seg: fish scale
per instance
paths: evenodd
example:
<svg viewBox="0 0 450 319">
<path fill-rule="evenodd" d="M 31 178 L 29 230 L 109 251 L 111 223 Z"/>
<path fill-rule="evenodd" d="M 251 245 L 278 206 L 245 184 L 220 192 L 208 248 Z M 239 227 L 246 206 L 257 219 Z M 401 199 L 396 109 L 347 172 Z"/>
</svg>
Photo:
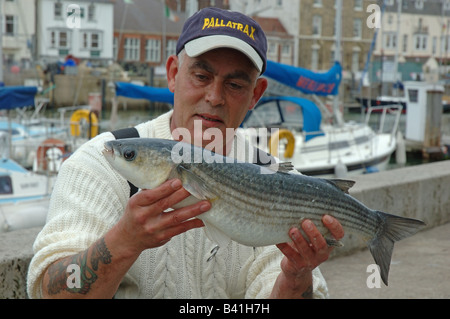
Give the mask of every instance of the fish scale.
<svg viewBox="0 0 450 319">
<path fill-rule="evenodd" d="M 103 154 L 114 169 L 130 182 L 142 189 L 152 189 L 171 178 L 179 178 L 183 183 L 183 187 L 193 195 L 173 208 L 176 208 L 200 200 L 209 200 L 212 204 L 211 209 L 198 217 L 204 222 L 207 236 L 220 245 L 225 245 L 231 240 L 250 246 L 267 246 L 290 241 L 288 234 L 291 227 L 299 227 L 304 218 L 312 220 L 324 236 L 329 232 L 322 224 L 321 219 L 326 214 L 331 215 L 338 219 L 345 231 L 362 234 L 365 239 L 375 261 L 379 265 L 382 280 L 387 285 L 390 264 L 394 243 L 415 233 L 425 225 L 422 221 L 398 216 L 370 209 L 348 194 L 348 190 L 355 182 L 342 180 L 328 180 L 286 172 L 286 164 L 279 164 L 272 167 L 264 167 L 227 158 L 192 145 L 170 140 L 143 138 L 131 138 L 106 142 Z M 278 167 L 280 171 L 274 171 L 274 167 Z"/>
</svg>

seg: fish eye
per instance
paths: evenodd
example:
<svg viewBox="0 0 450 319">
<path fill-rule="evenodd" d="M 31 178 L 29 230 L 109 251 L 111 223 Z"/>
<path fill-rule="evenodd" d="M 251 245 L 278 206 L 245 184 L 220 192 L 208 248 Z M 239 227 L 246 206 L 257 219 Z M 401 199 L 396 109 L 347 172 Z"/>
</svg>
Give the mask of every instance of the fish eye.
<svg viewBox="0 0 450 319">
<path fill-rule="evenodd" d="M 136 152 L 133 150 L 127 149 L 129 150 L 124 150 L 123 155 L 123 157 L 126 159 L 124 160 L 130 161 L 134 160 L 134 159 L 136 156 Z"/>
</svg>

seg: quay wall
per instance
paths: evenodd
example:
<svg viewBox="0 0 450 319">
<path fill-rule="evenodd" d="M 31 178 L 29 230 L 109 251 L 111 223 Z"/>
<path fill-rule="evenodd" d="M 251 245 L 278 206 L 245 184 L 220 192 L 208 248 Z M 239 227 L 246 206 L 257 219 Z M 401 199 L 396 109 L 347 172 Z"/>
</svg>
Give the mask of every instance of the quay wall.
<svg viewBox="0 0 450 319">
<path fill-rule="evenodd" d="M 379 173 L 352 177 L 356 182 L 355 186 L 350 190 L 350 194 L 370 207 L 374 209 L 402 216 L 421 219 L 426 223 L 428 229 L 445 223 L 450 222 L 450 161 L 444 161 L 435 163 L 397 169 Z M 0 234 L 0 299 L 18 299 L 27 298 L 26 289 L 26 276 L 29 263 L 32 257 L 32 244 L 40 229 L 34 228 Z M 348 254 L 364 248 L 365 244 L 360 236 L 347 233 L 343 241 L 344 247 L 334 249 L 333 256 Z"/>
</svg>

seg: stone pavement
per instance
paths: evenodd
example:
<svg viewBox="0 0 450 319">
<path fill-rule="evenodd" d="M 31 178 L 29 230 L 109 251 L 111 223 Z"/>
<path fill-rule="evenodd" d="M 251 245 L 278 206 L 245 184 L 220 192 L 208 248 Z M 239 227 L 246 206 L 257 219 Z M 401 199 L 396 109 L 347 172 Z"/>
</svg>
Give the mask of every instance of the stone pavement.
<svg viewBox="0 0 450 319">
<path fill-rule="evenodd" d="M 450 299 L 450 222 L 443 225 L 424 230 L 395 244 L 389 275 L 389 286 L 385 286 L 381 281 L 381 288 L 368 288 L 367 282 L 373 271 L 367 272 L 367 266 L 374 263 L 368 248 L 346 256 L 338 256 L 327 261 L 320 266 L 329 288 L 330 298 L 335 299 L 403 299 L 408 298 L 431 299 Z M 369 279 L 369 283 L 374 282 Z"/>
</svg>

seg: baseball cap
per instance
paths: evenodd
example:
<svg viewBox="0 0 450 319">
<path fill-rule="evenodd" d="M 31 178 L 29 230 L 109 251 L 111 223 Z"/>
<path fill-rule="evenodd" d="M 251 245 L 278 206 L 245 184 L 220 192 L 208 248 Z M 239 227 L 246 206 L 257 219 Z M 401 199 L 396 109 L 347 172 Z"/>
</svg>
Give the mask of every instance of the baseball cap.
<svg viewBox="0 0 450 319">
<path fill-rule="evenodd" d="M 200 10 L 187 19 L 185 23 L 181 34 L 177 43 L 176 55 L 184 48 L 188 56 L 192 57 L 196 57 L 208 51 L 219 48 L 230 48 L 238 50 L 246 55 L 253 63 L 262 75 L 266 68 L 266 62 L 267 40 L 265 35 L 259 24 L 249 17 L 241 13 L 212 7 L 208 7 Z"/>
</svg>

